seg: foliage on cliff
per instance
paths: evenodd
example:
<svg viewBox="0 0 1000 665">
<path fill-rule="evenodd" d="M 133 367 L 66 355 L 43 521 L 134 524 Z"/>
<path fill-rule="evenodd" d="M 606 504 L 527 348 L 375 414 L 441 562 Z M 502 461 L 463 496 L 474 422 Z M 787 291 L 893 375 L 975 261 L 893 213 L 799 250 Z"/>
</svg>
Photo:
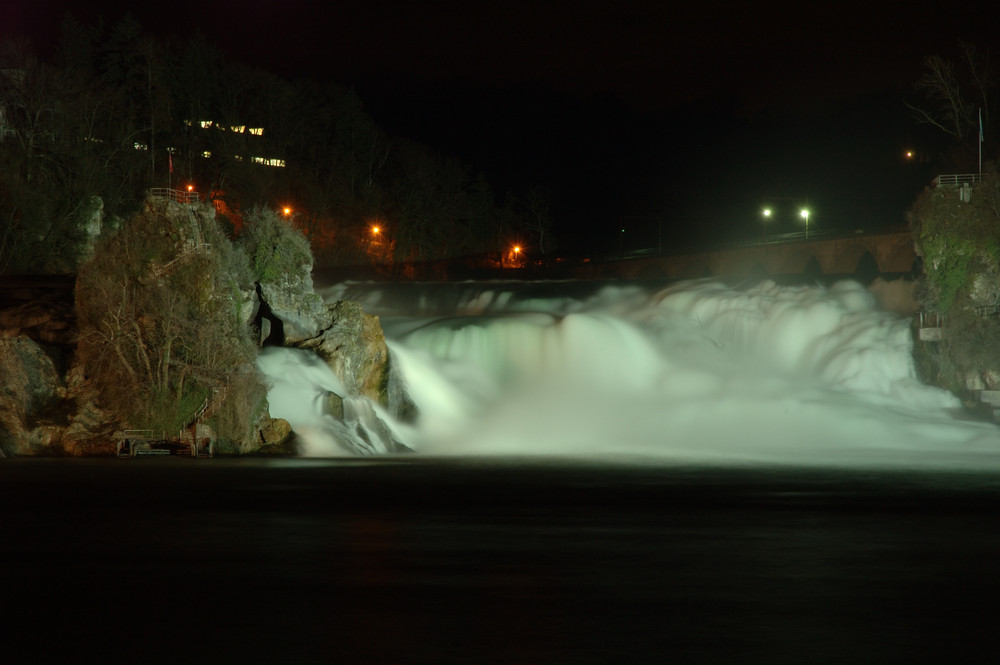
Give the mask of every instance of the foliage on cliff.
<svg viewBox="0 0 1000 665">
<path fill-rule="evenodd" d="M 923 258 L 927 287 L 922 295 L 922 307 L 947 315 L 955 308 L 972 307 L 989 307 L 1000 304 L 995 280 L 988 279 L 1000 272 L 1000 178 L 988 173 L 968 191 L 968 200 L 963 200 L 962 189 L 952 186 L 942 186 L 925 190 L 908 212 L 908 219 L 913 232 L 918 254 Z"/>
<path fill-rule="evenodd" d="M 247 255 L 255 281 L 262 283 L 278 281 L 288 275 L 294 275 L 304 271 L 307 275 L 312 268 L 313 260 L 309 243 L 305 236 L 283 220 L 271 209 L 256 207 L 247 215 L 239 241 L 239 245 Z"/>
<path fill-rule="evenodd" d="M 212 420 L 223 449 L 247 450 L 254 443 L 254 424 L 265 408 L 266 389 L 253 368 L 257 350 L 243 311 L 244 294 L 252 293 L 252 282 L 246 256 L 220 232 L 210 207 L 189 206 L 150 199 L 143 211 L 126 221 L 120 230 L 100 243 L 93 258 L 79 269 L 76 298 L 80 336 L 78 357 L 99 392 L 103 405 L 118 414 L 126 427 L 159 430 L 172 434 L 188 424 L 205 401 L 214 406 Z"/>
<path fill-rule="evenodd" d="M 953 389 L 965 389 L 970 382 L 982 382 L 985 387 L 995 387 L 991 376 L 1000 370 L 1000 320 L 997 315 L 1000 304 L 1000 182 L 993 164 L 988 164 L 982 180 L 967 190 L 952 186 L 928 187 L 907 213 L 918 253 L 923 259 L 924 276 L 918 292 L 921 309 L 942 315 L 943 338 L 939 348 L 921 363 L 930 380 Z"/>
</svg>

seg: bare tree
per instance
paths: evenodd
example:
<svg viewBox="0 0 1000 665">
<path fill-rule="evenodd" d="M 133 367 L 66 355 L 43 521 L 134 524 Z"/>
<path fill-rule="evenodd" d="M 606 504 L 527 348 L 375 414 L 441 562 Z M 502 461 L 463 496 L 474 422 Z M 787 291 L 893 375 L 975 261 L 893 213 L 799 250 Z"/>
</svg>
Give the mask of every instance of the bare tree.
<svg viewBox="0 0 1000 665">
<path fill-rule="evenodd" d="M 991 100 L 996 89 L 989 52 L 979 51 L 974 45 L 962 43 L 962 61 L 957 65 L 953 60 L 940 56 L 929 56 L 924 59 L 924 72 L 914 86 L 922 101 L 914 103 L 903 102 L 913 113 L 917 123 L 932 125 L 961 143 L 968 143 L 979 137 L 979 114 L 982 113 L 983 126 L 988 128 Z"/>
<path fill-rule="evenodd" d="M 537 188 L 531 188 L 522 201 L 526 230 L 537 237 L 539 252 L 544 255 L 550 251 L 554 243 L 553 232 L 553 220 L 550 210 L 549 196 Z"/>
</svg>

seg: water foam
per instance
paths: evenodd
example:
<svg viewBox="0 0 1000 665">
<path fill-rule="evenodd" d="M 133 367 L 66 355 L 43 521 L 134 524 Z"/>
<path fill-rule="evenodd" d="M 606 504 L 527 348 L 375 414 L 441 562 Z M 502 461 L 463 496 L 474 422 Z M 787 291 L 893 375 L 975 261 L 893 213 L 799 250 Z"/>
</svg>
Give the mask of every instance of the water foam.
<svg viewBox="0 0 1000 665">
<path fill-rule="evenodd" d="M 546 297 L 532 292 L 532 285 L 466 285 L 467 298 L 450 292 L 448 303 L 462 316 L 427 315 L 428 302 L 434 302 L 433 287 L 409 286 L 414 292 L 424 288 L 421 312 L 405 312 L 405 298 L 389 298 L 381 285 L 338 286 L 335 297 L 351 296 L 372 313 L 382 314 L 392 354 L 422 415 L 412 428 L 393 423 L 393 434 L 420 453 L 438 455 L 533 455 L 630 457 L 656 461 L 977 467 L 1000 462 L 1000 429 L 991 424 L 954 419 L 959 401 L 948 392 L 919 383 L 912 364 L 909 321 L 879 309 L 870 293 L 857 283 L 845 282 L 829 287 L 783 287 L 769 281 L 741 291 L 717 281 L 703 280 L 653 289 L 635 285 L 545 287 Z M 311 428 L 308 414 L 283 415 L 275 412 L 279 388 L 272 391 L 272 414 L 288 418 L 297 430 Z M 312 454 L 330 454 L 330 446 L 313 445 Z M 316 396 L 293 399 L 298 406 L 314 403 Z M 378 302 L 395 302 L 382 312 Z M 331 389 L 315 384 L 316 393 Z"/>
</svg>

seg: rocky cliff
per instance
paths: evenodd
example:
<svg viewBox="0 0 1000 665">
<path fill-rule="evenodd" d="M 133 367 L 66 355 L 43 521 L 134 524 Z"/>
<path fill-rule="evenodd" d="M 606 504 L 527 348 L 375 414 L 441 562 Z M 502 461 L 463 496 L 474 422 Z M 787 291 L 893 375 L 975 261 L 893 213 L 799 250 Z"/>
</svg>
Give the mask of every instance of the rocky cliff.
<svg viewBox="0 0 1000 665">
<path fill-rule="evenodd" d="M 57 286 L 28 278 L 0 282 L 0 322 L 0 455 L 114 455 L 117 439 L 125 428 L 146 429 L 153 420 L 164 431 L 230 437 L 221 450 L 236 453 L 295 452 L 288 423 L 268 416 L 260 378 L 252 363 L 256 353 L 251 328 L 257 322 L 257 341 L 299 346 L 322 357 L 341 379 L 345 394 L 328 396 L 346 431 L 356 434 L 357 447 L 344 446 L 353 453 L 401 450 L 371 405 L 376 405 L 398 418 L 411 417 L 414 407 L 394 378 L 387 346 L 377 317 L 366 315 L 356 303 L 342 302 L 327 306 L 313 290 L 309 247 L 283 221 L 270 218 L 261 223 L 245 255 L 217 230 L 211 206 L 151 198 L 142 214 L 99 243 L 92 258 L 82 266 L 76 281 L 62 279 Z M 196 427 L 187 427 L 192 409 L 199 414 Z M 255 257 L 258 273 L 245 265 L 246 256 Z M 282 333 L 268 336 L 263 321 Z"/>
<path fill-rule="evenodd" d="M 915 349 L 918 365 L 925 380 L 949 389 L 972 402 L 985 391 L 1000 391 L 1000 178 L 994 173 L 988 172 L 974 182 L 928 187 L 909 210 L 908 217 L 914 236 L 917 252 L 922 259 L 925 274 L 918 286 L 920 306 L 926 320 L 934 321 L 938 331 L 933 341 L 918 343 Z"/>
</svg>

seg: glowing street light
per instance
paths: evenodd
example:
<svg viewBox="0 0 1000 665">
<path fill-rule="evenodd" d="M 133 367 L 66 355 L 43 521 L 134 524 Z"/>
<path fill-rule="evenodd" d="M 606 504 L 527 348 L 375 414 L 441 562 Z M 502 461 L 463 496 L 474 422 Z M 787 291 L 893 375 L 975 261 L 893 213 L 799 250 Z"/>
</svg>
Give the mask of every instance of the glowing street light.
<svg viewBox="0 0 1000 665">
<path fill-rule="evenodd" d="M 286 206 L 282 210 L 283 215 L 287 216 L 291 215 L 292 211 L 292 209 L 291 208 Z"/>
<path fill-rule="evenodd" d="M 763 239 L 765 243 L 767 240 L 767 224 L 770 220 L 773 214 L 773 210 L 769 207 L 764 207 L 761 212 L 763 223 L 762 222 L 763 230 Z"/>
<path fill-rule="evenodd" d="M 377 236 L 380 234 L 381 230 L 379 226 L 374 226 L 371 228 L 373 236 Z"/>
<path fill-rule="evenodd" d="M 806 208 L 800 209 L 800 216 L 805 222 L 805 237 L 808 238 L 809 236 L 809 221 L 810 211 Z"/>
</svg>

